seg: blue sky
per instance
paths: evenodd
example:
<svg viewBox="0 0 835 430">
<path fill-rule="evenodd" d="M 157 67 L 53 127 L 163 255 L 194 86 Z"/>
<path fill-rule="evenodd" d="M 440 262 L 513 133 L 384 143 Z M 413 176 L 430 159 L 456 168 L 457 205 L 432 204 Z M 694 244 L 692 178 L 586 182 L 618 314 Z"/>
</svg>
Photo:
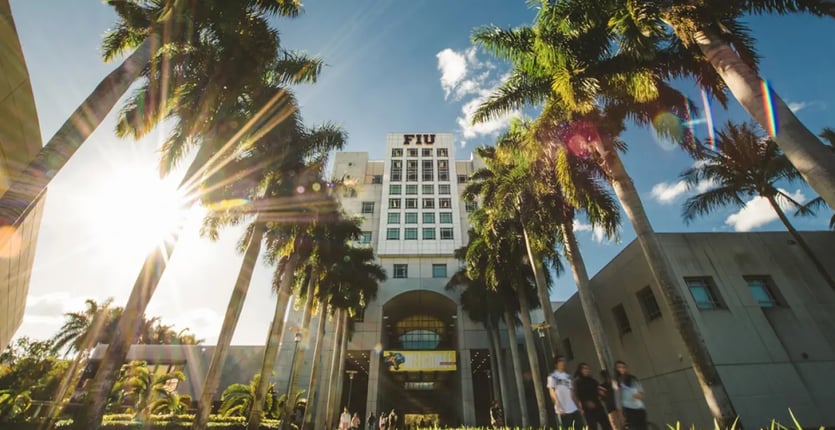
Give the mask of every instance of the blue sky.
<svg viewBox="0 0 835 430">
<path fill-rule="evenodd" d="M 469 158 L 474 146 L 490 143 L 505 124 L 501 121 L 478 127 L 468 126 L 467 115 L 483 95 L 498 83 L 507 66 L 471 48 L 469 37 L 473 28 L 485 24 L 513 26 L 529 23 L 534 14 L 522 0 L 477 0 L 435 1 L 310 0 L 302 16 L 294 20 L 276 20 L 283 46 L 323 57 L 327 65 L 318 84 L 296 89 L 306 122 L 313 124 L 331 121 L 344 127 L 350 135 L 347 151 L 370 151 L 372 158 L 382 158 L 386 133 L 408 130 L 456 132 L 459 142 L 458 158 Z M 49 336 L 61 325 L 61 313 L 79 309 L 84 299 L 114 297 L 117 304 L 124 303 L 145 253 L 124 244 L 142 240 L 131 225 L 148 221 L 137 217 L 129 202 L 122 204 L 114 192 L 126 171 L 152 175 L 162 131 L 137 142 L 118 139 L 113 132 L 114 118 L 112 114 L 55 180 L 49 191 L 31 282 L 26 316 L 18 335 Z M 77 105 L 115 65 L 102 63 L 99 47 L 102 34 L 116 19 L 110 9 L 99 1 L 10 0 L 32 81 L 44 141 L 48 139 Z M 835 124 L 835 85 L 831 80 L 835 65 L 834 22 L 803 16 L 787 17 L 754 17 L 749 20 L 762 55 L 762 74 L 814 132 Z M 148 312 L 193 331 L 213 344 L 241 259 L 233 250 L 241 230 L 228 229 L 216 244 L 198 237 L 196 225 L 200 213 L 190 213 L 190 222 Z M 622 136 L 631 146 L 624 158 L 657 231 L 691 231 L 778 230 L 782 228 L 768 209 L 753 201 L 743 212 L 729 208 L 685 226 L 680 219 L 680 204 L 686 196 L 676 176 L 693 163 L 681 151 L 664 146 L 649 131 L 632 127 Z M 271 268 L 258 266 L 234 344 L 262 344 L 273 308 L 270 293 Z M 585 225 L 578 226 L 581 245 L 590 273 L 595 273 L 635 237 L 630 226 L 624 225 L 620 242 L 600 241 Z M 733 100 L 727 112 L 715 105 L 712 109 L 715 122 L 747 118 Z M 552 297 L 564 300 L 576 290 L 569 275 L 558 279 Z M 794 220 L 799 229 L 825 229 L 829 214 L 815 218 Z M 804 184 L 793 184 L 785 189 L 807 200 L 815 195 Z M 680 82 L 678 88 L 699 101 L 699 96 L 691 82 Z M 707 130 L 700 124 L 696 133 L 703 137 Z"/>
</svg>

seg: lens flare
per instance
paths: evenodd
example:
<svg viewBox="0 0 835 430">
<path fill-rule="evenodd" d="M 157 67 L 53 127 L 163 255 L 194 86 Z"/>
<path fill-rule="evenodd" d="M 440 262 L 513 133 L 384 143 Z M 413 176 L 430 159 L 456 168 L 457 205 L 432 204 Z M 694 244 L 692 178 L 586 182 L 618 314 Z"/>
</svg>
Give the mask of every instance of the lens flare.
<svg viewBox="0 0 835 430">
<path fill-rule="evenodd" d="M 251 201 L 247 199 L 228 199 L 214 202 L 209 205 L 209 209 L 216 211 L 223 211 L 231 209 L 237 207 L 243 206 L 251 203 Z"/>
<path fill-rule="evenodd" d="M 706 91 L 702 90 L 701 95 L 705 110 L 705 117 L 711 148 L 715 150 L 715 133 L 710 103 L 708 95 Z"/>
<path fill-rule="evenodd" d="M 766 125 L 766 131 L 771 138 L 775 138 L 778 132 L 777 119 L 773 101 L 771 87 L 767 80 L 763 80 L 761 83 L 762 94 L 764 111 L 765 111 L 767 124 Z"/>
<path fill-rule="evenodd" d="M 315 192 L 319 192 L 321 188 L 321 185 L 318 183 L 314 183 L 311 188 Z"/>
<path fill-rule="evenodd" d="M 677 143 L 682 141 L 684 137 L 684 128 L 681 119 L 671 112 L 663 112 L 653 117 L 653 124 L 658 144 L 665 150 L 670 150 L 674 149 Z"/>
<path fill-rule="evenodd" d="M 305 191 L 305 187 L 303 186 L 298 186 L 296 190 L 297 193 L 299 194 L 303 194 Z"/>
</svg>

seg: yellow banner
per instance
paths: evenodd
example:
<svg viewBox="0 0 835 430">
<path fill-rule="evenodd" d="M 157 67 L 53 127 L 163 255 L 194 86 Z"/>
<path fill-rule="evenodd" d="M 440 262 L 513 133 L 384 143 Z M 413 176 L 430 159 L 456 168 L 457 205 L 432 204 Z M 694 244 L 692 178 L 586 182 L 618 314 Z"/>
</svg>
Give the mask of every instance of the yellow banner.
<svg viewBox="0 0 835 430">
<path fill-rule="evenodd" d="M 395 372 L 438 371 L 456 371 L 456 351 L 384 351 L 382 360 L 383 365 L 388 371 Z"/>
</svg>

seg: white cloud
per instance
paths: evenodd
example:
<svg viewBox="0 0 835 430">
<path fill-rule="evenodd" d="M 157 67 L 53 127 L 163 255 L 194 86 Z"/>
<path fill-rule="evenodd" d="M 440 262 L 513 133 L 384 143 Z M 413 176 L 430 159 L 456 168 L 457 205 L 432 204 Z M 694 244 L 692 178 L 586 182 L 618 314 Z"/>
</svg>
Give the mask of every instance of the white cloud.
<svg viewBox="0 0 835 430">
<path fill-rule="evenodd" d="M 827 106 L 824 102 L 817 100 L 811 100 L 813 101 L 791 102 L 787 102 L 787 106 L 793 113 L 797 113 L 801 110 L 812 108 L 815 110 L 825 110 Z"/>
<path fill-rule="evenodd" d="M 472 125 L 473 116 L 478 108 L 489 96 L 508 76 L 497 76 L 495 65 L 488 61 L 483 61 L 478 58 L 478 50 L 474 47 L 461 51 L 457 51 L 447 48 L 441 51 L 436 55 L 438 59 L 438 69 L 441 73 L 440 83 L 445 95 L 445 99 L 464 102 L 461 108 L 461 114 L 456 120 L 463 138 L 470 139 L 482 136 L 494 136 L 507 127 L 511 118 L 520 115 L 517 111 L 510 112 L 498 118 Z"/>
<path fill-rule="evenodd" d="M 592 237 L 595 242 L 602 243 L 606 241 L 606 236 L 605 232 L 601 227 L 597 226 L 593 226 L 590 224 L 583 223 L 575 219 L 573 222 L 573 230 L 576 232 L 583 232 L 588 231 L 592 233 Z"/>
<path fill-rule="evenodd" d="M 670 183 L 662 182 L 654 185 L 651 191 L 652 197 L 662 204 L 671 204 L 679 197 L 688 191 L 688 186 L 686 182 L 682 180 L 675 183 Z"/>
<path fill-rule="evenodd" d="M 795 113 L 809 106 L 809 104 L 805 102 L 790 102 L 789 101 L 788 106 L 791 111 Z"/>
<path fill-rule="evenodd" d="M 757 196 L 747 202 L 744 207 L 737 212 L 727 217 L 725 224 L 731 226 L 736 232 L 746 232 L 758 227 L 768 224 L 778 219 L 777 215 L 766 199 L 762 197 Z M 805 197 L 799 189 L 793 194 L 781 189 L 782 192 L 790 196 L 797 201 L 804 201 Z M 785 202 L 781 202 L 778 198 L 778 203 L 783 210 L 789 210 L 790 206 Z"/>
<path fill-rule="evenodd" d="M 467 59 L 465 55 L 457 52 L 447 47 L 436 55 L 438 59 L 438 68 L 441 73 L 441 85 L 445 92 L 445 97 L 448 98 L 449 96 L 467 74 Z"/>
</svg>

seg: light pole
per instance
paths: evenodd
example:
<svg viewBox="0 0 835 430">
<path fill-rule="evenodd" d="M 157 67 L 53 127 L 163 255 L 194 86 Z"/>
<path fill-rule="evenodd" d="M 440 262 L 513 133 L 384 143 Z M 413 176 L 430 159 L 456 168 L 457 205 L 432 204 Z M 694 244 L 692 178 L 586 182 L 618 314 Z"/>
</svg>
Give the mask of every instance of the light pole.
<svg viewBox="0 0 835 430">
<path fill-rule="evenodd" d="M 358 372 L 355 370 L 347 370 L 346 373 L 349 377 L 349 389 L 348 393 L 347 406 L 350 410 L 351 406 L 351 402 L 352 388 L 354 377 Z"/>
<path fill-rule="evenodd" d="M 550 324 L 543 322 L 538 324 L 532 324 L 532 328 L 536 331 L 540 340 L 541 348 L 543 352 L 544 360 L 544 366 L 546 374 L 549 373 L 550 369 L 548 361 L 548 351 L 545 344 L 546 330 L 550 328 Z"/>
<path fill-rule="evenodd" d="M 299 328 L 290 329 L 294 331 L 294 349 L 290 366 L 290 372 L 286 394 L 284 410 L 284 415 L 281 427 L 284 430 L 290 430 L 290 415 L 295 405 L 290 403 L 294 401 L 294 397 L 290 391 L 292 390 L 294 379 L 294 370 L 298 346 L 302 338 L 302 334 Z"/>
</svg>

